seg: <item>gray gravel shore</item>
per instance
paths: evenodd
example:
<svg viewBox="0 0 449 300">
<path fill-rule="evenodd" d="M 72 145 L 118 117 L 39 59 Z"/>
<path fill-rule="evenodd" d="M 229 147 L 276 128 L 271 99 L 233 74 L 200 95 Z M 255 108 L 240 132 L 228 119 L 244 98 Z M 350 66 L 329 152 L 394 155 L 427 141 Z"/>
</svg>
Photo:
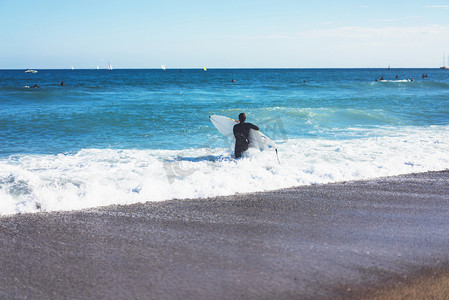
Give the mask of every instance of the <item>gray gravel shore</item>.
<svg viewBox="0 0 449 300">
<path fill-rule="evenodd" d="M 393 278 L 403 278 L 426 268 L 447 269 L 449 260 L 449 171 L 415 174 L 365 181 L 306 186 L 269 192 L 190 200 L 177 200 L 122 206 L 112 206 L 80 211 L 30 214 L 0 217 L 0 298 L 59 299 L 306 299 L 340 298 L 352 295 L 350 291 L 360 287 L 380 285 Z"/>
</svg>

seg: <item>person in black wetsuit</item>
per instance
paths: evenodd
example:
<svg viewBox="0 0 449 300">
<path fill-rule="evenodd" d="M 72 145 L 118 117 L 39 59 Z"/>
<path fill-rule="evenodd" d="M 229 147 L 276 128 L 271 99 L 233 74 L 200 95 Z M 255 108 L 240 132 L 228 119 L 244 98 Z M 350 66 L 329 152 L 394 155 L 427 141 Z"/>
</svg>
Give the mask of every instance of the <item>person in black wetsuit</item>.
<svg viewBox="0 0 449 300">
<path fill-rule="evenodd" d="M 250 123 L 245 123 L 246 117 L 245 113 L 241 113 L 240 115 L 239 113 L 239 124 L 234 125 L 233 130 L 234 135 L 236 139 L 235 148 L 235 158 L 239 158 L 242 156 L 242 152 L 246 151 L 249 147 L 250 145 L 249 137 L 249 133 L 250 129 L 259 130 L 259 127 Z"/>
</svg>

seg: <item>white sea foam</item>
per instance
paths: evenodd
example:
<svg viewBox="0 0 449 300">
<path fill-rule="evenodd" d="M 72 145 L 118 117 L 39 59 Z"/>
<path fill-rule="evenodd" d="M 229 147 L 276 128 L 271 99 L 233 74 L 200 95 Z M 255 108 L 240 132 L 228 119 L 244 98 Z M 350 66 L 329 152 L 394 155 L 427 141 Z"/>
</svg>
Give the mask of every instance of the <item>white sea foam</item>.
<svg viewBox="0 0 449 300">
<path fill-rule="evenodd" d="M 172 199 L 193 198 L 270 190 L 301 185 L 363 179 L 434 170 L 449 169 L 449 126 L 432 126 L 427 128 L 379 129 L 379 137 L 339 140 L 301 139 L 291 140 L 279 145 L 279 165 L 274 152 L 261 152 L 251 149 L 243 159 L 237 161 L 231 158 L 232 149 L 188 149 L 181 151 L 157 150 L 116 150 L 84 149 L 75 154 L 45 155 L 19 155 L 0 160 L 0 215 L 42 211 L 71 210 L 114 204 L 125 204 Z"/>
</svg>

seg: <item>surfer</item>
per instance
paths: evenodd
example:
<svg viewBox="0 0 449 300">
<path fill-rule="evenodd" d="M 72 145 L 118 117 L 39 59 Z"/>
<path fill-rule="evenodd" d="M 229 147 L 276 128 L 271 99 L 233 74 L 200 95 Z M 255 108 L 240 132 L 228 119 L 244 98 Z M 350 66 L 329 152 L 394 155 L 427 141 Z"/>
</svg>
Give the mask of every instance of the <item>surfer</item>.
<svg viewBox="0 0 449 300">
<path fill-rule="evenodd" d="M 59 86 L 65 86 L 65 82 L 63 81 L 59 84 L 57 85 Z"/>
<path fill-rule="evenodd" d="M 239 123 L 235 125 L 234 124 L 233 131 L 236 141 L 235 146 L 235 158 L 239 158 L 242 156 L 242 152 L 246 151 L 249 147 L 250 146 L 249 135 L 250 129 L 259 130 L 259 127 L 256 126 L 251 123 L 245 123 L 246 119 L 246 115 L 244 113 L 240 113 L 239 116 Z"/>
</svg>

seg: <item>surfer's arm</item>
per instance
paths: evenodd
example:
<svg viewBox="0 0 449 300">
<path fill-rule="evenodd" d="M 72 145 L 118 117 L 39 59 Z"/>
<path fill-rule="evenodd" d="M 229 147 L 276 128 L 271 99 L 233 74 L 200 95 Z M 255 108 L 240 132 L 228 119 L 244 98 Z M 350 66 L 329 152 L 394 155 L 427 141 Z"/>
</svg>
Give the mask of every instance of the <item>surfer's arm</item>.
<svg viewBox="0 0 449 300">
<path fill-rule="evenodd" d="M 234 125 L 233 130 L 234 138 L 235 136 L 237 139 L 237 135 L 238 133 L 236 129 L 238 128 L 236 126 L 238 125 Z"/>
<path fill-rule="evenodd" d="M 259 130 L 259 127 L 255 125 L 250 123 L 252 129 L 257 130 Z"/>
</svg>

